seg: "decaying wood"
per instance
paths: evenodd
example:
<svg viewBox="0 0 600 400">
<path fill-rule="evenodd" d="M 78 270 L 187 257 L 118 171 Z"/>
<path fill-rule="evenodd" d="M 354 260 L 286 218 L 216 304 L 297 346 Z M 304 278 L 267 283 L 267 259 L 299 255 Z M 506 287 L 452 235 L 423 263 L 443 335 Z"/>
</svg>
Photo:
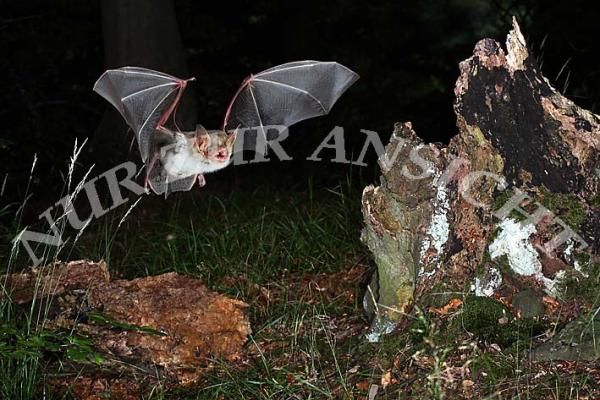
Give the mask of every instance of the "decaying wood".
<svg viewBox="0 0 600 400">
<path fill-rule="evenodd" d="M 472 57 L 460 63 L 460 74 L 455 87 L 458 134 L 445 147 L 435 144 L 423 144 L 409 123 L 397 124 L 384 156 L 380 161 L 382 168 L 381 185 L 365 187 L 362 200 L 365 225 L 362 238 L 373 254 L 378 267 L 378 276 L 364 300 L 367 308 L 378 311 L 372 327 L 372 340 L 393 328 L 411 305 L 429 306 L 445 304 L 449 298 L 469 294 L 510 297 L 521 290 L 530 289 L 540 298 L 548 294 L 560 298 L 561 284 L 569 277 L 583 277 L 577 258 L 584 256 L 590 266 L 597 264 L 600 247 L 600 117 L 577 106 L 554 89 L 541 73 L 528 49 L 516 20 L 506 42 L 506 50 L 493 39 L 482 39 L 475 47 Z M 507 216 L 505 224 L 493 213 L 503 196 L 510 198 L 515 188 L 529 196 L 529 204 L 523 202 L 519 205 L 529 213 L 533 213 L 540 202 L 555 207 L 550 214 L 537 219 L 527 228 Z M 580 240 L 571 240 L 552 252 L 541 251 L 542 246 L 563 230 L 555 218 L 568 221 Z M 431 163 L 421 167 L 410 159 L 410 150 L 420 146 L 419 155 Z M 528 252 L 532 259 L 520 266 L 514 252 L 520 249 Z M 491 175 L 504 177 L 507 185 L 500 185 Z M 519 241 L 511 247 L 501 240 Z M 515 235 L 508 230 L 514 227 L 521 230 Z M 409 179 L 420 174 L 426 176 L 421 179 Z"/>
<path fill-rule="evenodd" d="M 248 304 L 208 290 L 201 281 L 173 273 L 161 275 L 129 280 L 118 280 L 92 290 L 89 295 L 88 305 L 95 310 L 99 310 L 121 322 L 137 326 L 147 326 L 162 332 L 165 336 L 153 335 L 135 331 L 109 332 L 102 332 L 102 340 L 98 341 L 98 347 L 119 357 L 127 358 L 133 357 L 171 369 L 183 367 L 205 366 L 215 359 L 223 359 L 233 361 L 238 358 L 250 332 L 250 326 L 244 311 Z"/>
<path fill-rule="evenodd" d="M 233 362 L 239 359 L 251 330 L 249 320 L 245 312 L 247 305 L 243 302 L 209 290 L 200 280 L 174 273 L 128 280 L 110 281 L 106 263 L 102 262 L 77 261 L 68 263 L 57 263 L 52 265 L 2 277 L 16 302 L 22 305 L 44 295 L 47 313 L 43 329 L 70 333 L 74 328 L 78 334 L 92 339 L 93 347 L 105 360 L 98 366 L 86 364 L 84 370 L 80 371 L 81 365 L 74 365 L 73 374 L 62 372 L 59 378 L 49 380 L 56 389 L 69 389 L 85 398 L 95 398 L 100 392 L 120 398 L 136 398 L 149 393 L 153 386 L 185 385 L 195 382 L 216 363 L 223 361 Z"/>
<path fill-rule="evenodd" d="M 34 297 L 38 299 L 59 295 L 67 291 L 87 290 L 95 286 L 109 283 L 109 275 L 105 261 L 100 261 L 99 263 L 82 260 L 65 263 L 57 262 L 51 265 L 38 268 L 33 268 L 27 272 L 11 274 L 0 276 L 0 281 L 6 290 L 0 291 L 0 296 L 8 296 L 15 304 L 24 304 L 32 301 Z"/>
</svg>

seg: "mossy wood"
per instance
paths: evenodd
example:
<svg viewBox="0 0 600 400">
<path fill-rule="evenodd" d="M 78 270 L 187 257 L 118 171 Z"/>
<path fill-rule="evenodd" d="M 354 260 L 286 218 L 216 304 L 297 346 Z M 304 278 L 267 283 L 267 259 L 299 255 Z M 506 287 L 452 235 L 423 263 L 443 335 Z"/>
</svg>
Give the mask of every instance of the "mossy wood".
<svg viewBox="0 0 600 400">
<path fill-rule="evenodd" d="M 600 117 L 579 107 L 558 92 L 542 74 L 515 20 L 513 29 L 508 35 L 505 48 L 493 39 L 484 39 L 476 44 L 472 57 L 460 63 L 460 74 L 454 90 L 458 132 L 447 145 L 422 142 L 410 123 L 397 124 L 384 156 L 379 158 L 382 171 L 380 186 L 365 187 L 362 201 L 364 220 L 363 241 L 372 252 L 378 271 L 365 298 L 365 306 L 374 316 L 370 339 L 391 331 L 415 303 L 422 309 L 469 295 L 503 298 L 510 302 L 513 296 L 524 291 L 540 300 L 546 296 L 562 301 L 575 298 L 585 308 L 592 308 L 594 301 L 589 294 L 589 285 L 597 285 L 600 244 L 599 182 L 600 178 Z M 579 286 L 586 288 L 586 294 L 578 297 L 575 289 Z"/>
</svg>

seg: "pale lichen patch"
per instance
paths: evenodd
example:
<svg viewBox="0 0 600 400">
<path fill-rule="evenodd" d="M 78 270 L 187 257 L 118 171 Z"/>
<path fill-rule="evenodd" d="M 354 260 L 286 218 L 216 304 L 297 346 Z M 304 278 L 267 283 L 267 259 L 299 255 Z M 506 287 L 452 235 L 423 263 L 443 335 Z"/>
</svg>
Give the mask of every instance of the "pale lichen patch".
<svg viewBox="0 0 600 400">
<path fill-rule="evenodd" d="M 529 239 L 532 234 L 536 232 L 535 226 L 530 224 L 523 224 L 511 218 L 507 218 L 498 225 L 500 230 L 495 240 L 489 245 L 489 252 L 492 259 L 505 255 L 507 256 L 510 267 L 516 273 L 520 275 L 529 276 L 541 274 L 542 269 L 542 265 L 539 259 L 538 254 Z"/>
<path fill-rule="evenodd" d="M 559 270 L 555 275 L 553 279 L 548 278 L 542 275 L 539 278 L 543 283 L 548 294 L 554 297 L 560 297 L 562 293 L 560 293 L 561 285 L 563 281 L 566 276 L 566 272 L 563 270 Z"/>
<path fill-rule="evenodd" d="M 495 268 L 491 268 L 488 272 L 488 276 L 484 277 L 476 277 L 470 289 L 476 296 L 491 297 L 495 292 L 501 285 L 503 281 L 501 273 Z"/>
<path fill-rule="evenodd" d="M 529 239 L 532 234 L 536 233 L 536 229 L 534 225 L 522 223 L 508 217 L 498 225 L 499 232 L 496 238 L 489 246 L 489 254 L 492 259 L 505 255 L 507 257 L 509 266 L 513 272 L 520 275 L 527 276 L 532 276 L 538 279 L 543 285 L 547 293 L 556 297 L 559 285 L 565 276 L 565 270 L 558 271 L 552 279 L 545 276 L 542 271 L 542 264 L 537 252 Z"/>
<path fill-rule="evenodd" d="M 434 200 L 433 214 L 430 223 L 426 232 L 426 238 L 423 240 L 420 251 L 421 268 L 418 275 L 430 275 L 435 273 L 436 269 L 429 272 L 424 272 L 424 266 L 428 264 L 434 264 L 437 269 L 437 264 L 444 250 L 444 247 L 449 238 L 450 232 L 450 224 L 448 218 L 448 214 L 450 207 L 450 203 L 448 193 L 444 184 L 439 181 L 439 175 L 433 180 L 433 186 L 437 188 L 436 196 Z M 429 258 L 430 249 L 434 249 L 434 255 Z"/>
<path fill-rule="evenodd" d="M 380 341 L 381 336 L 391 333 L 397 326 L 397 322 L 392 321 L 386 318 L 376 318 L 373 323 L 369 331 L 365 336 L 368 342 L 372 343 L 376 343 Z"/>
<path fill-rule="evenodd" d="M 506 62 L 507 60 L 507 65 L 511 74 L 518 70 L 526 70 L 525 61 L 529 56 L 524 37 L 515 18 L 513 16 L 513 29 L 509 32 L 506 43 L 507 51 Z"/>
<path fill-rule="evenodd" d="M 577 258 L 575 257 L 573 252 L 575 248 L 576 242 L 573 240 L 569 240 L 568 244 L 563 253 L 566 258 L 570 261 L 572 260 L 573 264 L 573 268 L 578 272 L 585 278 L 589 278 L 589 273 L 585 270 Z"/>
</svg>

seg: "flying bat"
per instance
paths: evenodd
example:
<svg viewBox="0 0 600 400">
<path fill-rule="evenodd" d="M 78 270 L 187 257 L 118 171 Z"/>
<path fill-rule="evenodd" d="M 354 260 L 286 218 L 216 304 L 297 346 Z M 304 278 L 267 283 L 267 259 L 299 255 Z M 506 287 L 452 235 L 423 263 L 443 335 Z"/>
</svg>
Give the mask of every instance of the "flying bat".
<svg viewBox="0 0 600 400">
<path fill-rule="evenodd" d="M 224 168 L 231 163 L 235 143 L 244 138 L 240 136 L 252 131 L 266 143 L 268 126 L 288 127 L 302 120 L 328 114 L 335 102 L 358 78 L 357 74 L 348 68 L 336 62 L 300 61 L 279 65 L 249 76 L 244 80 L 227 107 L 221 129 L 207 130 L 199 124 L 194 131 L 183 132 L 178 129 L 169 129 L 165 125 L 173 114 L 188 83 L 194 79 L 180 79 L 164 73 L 144 68 L 130 67 L 108 70 L 102 74 L 92 89 L 110 102 L 120 113 L 135 134 L 142 160 L 146 167 L 146 183 L 157 195 L 192 189 L 196 181 L 203 187 L 205 183 L 204 175 Z M 242 149 L 250 141 L 244 141 Z"/>
</svg>

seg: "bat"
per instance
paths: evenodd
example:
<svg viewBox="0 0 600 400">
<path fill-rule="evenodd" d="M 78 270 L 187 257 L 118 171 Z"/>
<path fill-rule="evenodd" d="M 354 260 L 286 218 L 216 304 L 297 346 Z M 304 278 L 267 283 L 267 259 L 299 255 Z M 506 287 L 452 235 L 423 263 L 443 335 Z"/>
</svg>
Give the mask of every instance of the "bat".
<svg viewBox="0 0 600 400">
<path fill-rule="evenodd" d="M 119 112 L 135 134 L 142 160 L 146 168 L 145 185 L 158 194 L 190 190 L 197 181 L 200 187 L 205 185 L 204 175 L 224 168 L 231 163 L 235 144 L 240 142 L 240 133 L 256 132 L 266 143 L 268 126 L 279 126 L 288 127 L 300 121 L 327 114 L 338 99 L 359 77 L 355 72 L 336 62 L 300 61 L 279 65 L 249 76 L 244 80 L 227 107 L 221 128 L 217 130 L 207 130 L 199 124 L 194 131 L 180 132 L 175 122 L 175 130 L 169 129 L 165 125 L 176 109 L 187 86 L 194 78 L 183 80 L 158 71 L 136 67 L 125 67 L 105 71 L 95 83 L 93 90 L 113 105 Z M 243 149 L 249 141 L 244 140 L 241 148 Z"/>
</svg>

